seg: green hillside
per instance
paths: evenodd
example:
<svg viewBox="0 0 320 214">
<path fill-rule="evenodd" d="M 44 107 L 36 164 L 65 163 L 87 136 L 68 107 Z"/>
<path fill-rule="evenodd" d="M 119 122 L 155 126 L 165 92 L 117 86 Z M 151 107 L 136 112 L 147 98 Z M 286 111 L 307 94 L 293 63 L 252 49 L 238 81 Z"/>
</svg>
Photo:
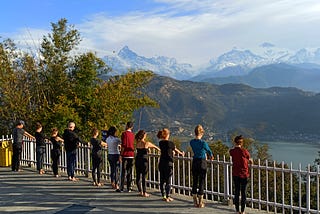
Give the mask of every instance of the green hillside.
<svg viewBox="0 0 320 214">
<path fill-rule="evenodd" d="M 207 131 L 207 136 L 218 138 L 224 138 L 235 132 L 244 134 L 261 139 L 306 140 L 319 138 L 320 133 L 318 124 L 320 120 L 320 98 L 319 94 L 307 92 L 294 88 L 282 88 L 278 87 L 263 89 L 258 89 L 240 84 L 234 84 L 216 85 L 202 82 L 180 81 L 165 77 L 160 76 L 156 76 L 146 88 L 148 95 L 158 101 L 160 108 L 145 108 L 136 113 L 136 120 L 139 121 L 140 127 L 150 131 L 155 131 L 163 127 L 169 127 L 176 136 L 188 136 L 192 135 L 194 126 L 200 123 L 206 127 Z"/>
</svg>

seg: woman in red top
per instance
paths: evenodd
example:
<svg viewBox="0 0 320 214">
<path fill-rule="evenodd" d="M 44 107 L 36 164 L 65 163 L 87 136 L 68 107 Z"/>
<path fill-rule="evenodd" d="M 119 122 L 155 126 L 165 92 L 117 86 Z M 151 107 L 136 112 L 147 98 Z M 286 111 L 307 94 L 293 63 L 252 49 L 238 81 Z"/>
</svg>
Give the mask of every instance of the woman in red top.
<svg viewBox="0 0 320 214">
<path fill-rule="evenodd" d="M 244 214 L 245 207 L 246 203 L 246 188 L 250 174 L 249 173 L 249 167 L 248 165 L 252 163 L 252 159 L 250 157 L 249 151 L 243 148 L 242 148 L 244 140 L 244 138 L 240 135 L 235 137 L 234 141 L 235 145 L 229 152 L 232 158 L 233 165 L 232 172 L 235 189 L 235 193 L 234 202 L 236 210 L 236 212 L 240 214 Z M 239 212 L 239 201 L 240 191 L 241 193 L 241 212 Z"/>
</svg>

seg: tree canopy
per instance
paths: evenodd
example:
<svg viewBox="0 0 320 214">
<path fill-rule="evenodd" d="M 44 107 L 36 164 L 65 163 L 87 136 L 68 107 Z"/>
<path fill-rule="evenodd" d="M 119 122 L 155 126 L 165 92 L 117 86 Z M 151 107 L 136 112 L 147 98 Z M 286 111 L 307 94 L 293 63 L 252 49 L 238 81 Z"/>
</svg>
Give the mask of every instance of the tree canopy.
<svg viewBox="0 0 320 214">
<path fill-rule="evenodd" d="M 55 23 L 51 23 L 52 32 L 44 36 L 39 49 L 32 54 L 19 49 L 11 39 L 5 39 L 0 42 L 0 131 L 10 134 L 17 120 L 26 120 L 27 130 L 34 130 L 33 126 L 36 121 L 40 121 L 48 133 L 51 128 L 56 127 L 62 131 L 69 121 L 74 121 L 81 131 L 81 135 L 89 139 L 91 128 L 105 129 L 112 125 L 122 129 L 125 122 L 133 119 L 133 111 L 145 106 L 156 107 L 158 104 L 144 93 L 142 89 L 152 78 L 154 74 L 149 71 L 130 71 L 126 74 L 119 76 L 111 76 L 106 80 L 99 79 L 99 74 L 108 74 L 112 70 L 105 63 L 92 52 L 81 53 L 77 54 L 76 50 L 81 41 L 80 33 L 75 29 L 73 25 L 69 25 L 66 19 L 62 19 Z"/>
</svg>

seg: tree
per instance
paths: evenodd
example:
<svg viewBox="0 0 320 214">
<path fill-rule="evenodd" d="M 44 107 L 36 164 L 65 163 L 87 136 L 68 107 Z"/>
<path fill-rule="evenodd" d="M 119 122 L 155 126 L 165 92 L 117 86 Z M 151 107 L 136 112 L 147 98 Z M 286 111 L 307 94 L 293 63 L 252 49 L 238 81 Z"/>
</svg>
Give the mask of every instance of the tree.
<svg viewBox="0 0 320 214">
<path fill-rule="evenodd" d="M 142 89 L 153 78 L 153 73 L 149 71 L 133 71 L 121 76 L 112 76 L 104 81 L 98 78 L 101 73 L 107 73 L 111 70 L 105 63 L 92 52 L 76 54 L 75 50 L 81 41 L 80 33 L 71 25 L 67 25 L 67 19 L 61 19 L 56 23 L 52 23 L 52 32 L 44 36 L 37 55 L 32 56 L 17 49 L 13 41 L 9 39 L 0 43 L 0 113 L 3 119 L 1 123 L 1 130 L 8 133 L 13 125 L 12 121 L 19 119 L 24 119 L 31 125 L 38 121 L 43 122 L 46 132 L 53 127 L 64 128 L 69 120 L 73 120 L 81 131 L 80 135 L 86 138 L 90 137 L 89 133 L 93 127 L 104 129 L 113 124 L 120 129 L 122 124 L 133 118 L 133 112 L 137 109 L 146 106 L 157 106 L 156 102 L 147 96 Z"/>
</svg>

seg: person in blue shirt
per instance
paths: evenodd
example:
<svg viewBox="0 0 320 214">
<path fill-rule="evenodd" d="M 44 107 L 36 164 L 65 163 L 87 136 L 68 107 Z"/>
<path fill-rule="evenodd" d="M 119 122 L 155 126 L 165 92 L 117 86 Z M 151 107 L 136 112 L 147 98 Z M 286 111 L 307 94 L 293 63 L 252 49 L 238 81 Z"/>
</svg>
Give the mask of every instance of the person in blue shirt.
<svg viewBox="0 0 320 214">
<path fill-rule="evenodd" d="M 190 145 L 192 149 L 194 156 L 193 154 L 192 170 L 193 182 L 192 191 L 194 206 L 200 208 L 204 207 L 203 194 L 204 196 L 204 189 L 205 179 L 207 171 L 207 153 L 208 155 L 210 160 L 213 160 L 213 154 L 211 150 L 208 145 L 208 143 L 201 139 L 204 134 L 204 130 L 202 126 L 198 124 L 195 128 L 195 138 L 190 141 Z"/>
</svg>

